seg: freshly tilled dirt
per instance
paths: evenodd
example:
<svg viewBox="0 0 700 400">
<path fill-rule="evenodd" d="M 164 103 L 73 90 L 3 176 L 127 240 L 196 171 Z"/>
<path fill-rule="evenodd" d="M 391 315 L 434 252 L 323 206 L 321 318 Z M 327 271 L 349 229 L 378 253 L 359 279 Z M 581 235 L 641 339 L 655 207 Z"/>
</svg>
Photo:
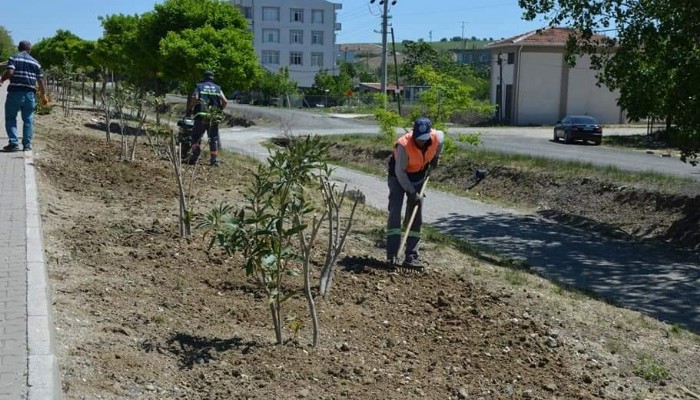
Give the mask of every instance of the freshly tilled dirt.
<svg viewBox="0 0 700 400">
<path fill-rule="evenodd" d="M 36 156 L 45 244 L 52 291 L 58 355 L 65 399 L 368 399 L 598 399 L 649 399 L 692 398 L 687 393 L 700 393 L 700 341 L 697 336 L 632 312 L 563 290 L 538 277 L 520 271 L 488 265 L 437 243 L 427 243 L 424 250 L 433 255 L 425 273 L 393 272 L 383 267 L 382 231 L 385 217 L 375 210 L 364 209 L 359 214 L 338 267 L 331 296 L 317 299 L 321 330 L 320 347 L 310 348 L 311 330 L 303 296 L 296 296 L 285 303 L 284 316 L 304 322 L 298 333 L 285 328 L 285 345 L 275 345 L 268 306 L 256 283 L 246 276 L 240 256 L 227 257 L 215 248 L 207 252 L 208 239 L 200 228 L 190 240 L 178 235 L 176 188 L 169 164 L 140 143 L 135 162 L 118 161 L 119 143 L 106 143 L 103 133 L 84 127 L 98 115 L 78 112 L 67 118 L 55 114 L 37 117 Z M 222 201 L 241 206 L 247 180 L 256 167 L 247 160 L 227 156 L 219 169 L 198 165 L 193 191 L 195 220 Z M 654 381 L 654 371 L 667 371 L 669 377 Z M 291 279 L 288 286 L 300 288 L 300 281 Z M 324 253 L 319 249 L 316 262 L 322 262 Z"/>
</svg>

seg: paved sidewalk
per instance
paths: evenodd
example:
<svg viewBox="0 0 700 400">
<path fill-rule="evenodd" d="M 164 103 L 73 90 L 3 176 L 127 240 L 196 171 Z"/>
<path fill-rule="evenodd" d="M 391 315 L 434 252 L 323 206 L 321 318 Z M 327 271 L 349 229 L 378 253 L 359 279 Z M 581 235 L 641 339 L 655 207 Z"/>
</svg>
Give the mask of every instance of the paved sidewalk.
<svg viewBox="0 0 700 400">
<path fill-rule="evenodd" d="M 43 253 L 41 221 L 39 210 L 37 188 L 31 152 L 0 153 L 0 400 L 42 400 L 59 399 L 61 395 L 57 362 L 53 349 L 53 324 L 51 319 L 48 282 Z M 0 122 L 4 123 L 4 100 L 7 90 L 3 87 L 0 93 Z M 0 141 L 5 145 L 4 129 Z"/>
</svg>

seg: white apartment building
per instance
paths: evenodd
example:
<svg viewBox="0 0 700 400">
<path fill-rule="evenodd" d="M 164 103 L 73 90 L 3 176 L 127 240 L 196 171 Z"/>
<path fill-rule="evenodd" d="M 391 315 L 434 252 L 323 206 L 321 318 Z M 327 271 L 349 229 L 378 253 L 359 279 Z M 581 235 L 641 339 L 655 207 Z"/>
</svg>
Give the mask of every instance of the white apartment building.
<svg viewBox="0 0 700 400">
<path fill-rule="evenodd" d="M 234 5 L 238 7 L 245 18 L 249 21 L 250 29 L 253 34 L 254 48 L 262 66 L 273 73 L 286 66 L 290 73 L 290 78 L 295 80 L 301 89 L 313 86 L 315 75 L 322 69 L 326 69 L 332 74 L 337 74 L 336 57 L 339 52 L 335 32 L 341 29 L 341 24 L 337 22 L 336 11 L 342 8 L 342 4 L 321 0 L 231 0 Z"/>
</svg>

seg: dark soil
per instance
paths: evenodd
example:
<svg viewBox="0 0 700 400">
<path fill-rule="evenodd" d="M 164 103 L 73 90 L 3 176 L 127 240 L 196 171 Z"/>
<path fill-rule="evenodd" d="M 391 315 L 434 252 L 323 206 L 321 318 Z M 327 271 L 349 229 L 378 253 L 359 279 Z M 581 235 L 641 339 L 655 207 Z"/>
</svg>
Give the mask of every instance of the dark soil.
<svg viewBox="0 0 700 400">
<path fill-rule="evenodd" d="M 243 259 L 206 251 L 205 232 L 197 228 L 191 240 L 178 237 L 176 186 L 169 165 L 144 144 L 138 145 L 136 162 L 118 162 L 119 143 L 107 143 L 102 132 L 84 127 L 100 115 L 79 112 L 67 118 L 54 114 L 37 117 L 36 153 L 45 243 L 53 300 L 58 355 L 65 399 L 521 399 L 653 399 L 690 398 L 688 393 L 700 393 L 700 341 L 697 336 L 632 312 L 560 289 L 540 277 L 483 263 L 437 243 L 426 243 L 426 250 L 436 254 L 425 274 L 393 272 L 381 267 L 383 214 L 363 207 L 351 233 L 329 299 L 317 298 L 322 338 L 318 348 L 310 347 L 311 329 L 303 295 L 285 302 L 284 316 L 304 323 L 297 333 L 285 328 L 285 345 L 276 345 L 266 301 L 252 280 L 244 274 Z M 243 200 L 241 194 L 255 166 L 249 160 L 226 155 L 221 168 L 197 167 L 194 195 L 195 220 L 223 200 L 238 206 Z M 479 190 L 491 195 L 511 182 L 533 179 L 531 186 L 549 188 L 539 193 L 552 210 L 565 191 L 590 187 L 601 207 L 616 199 L 634 205 L 643 191 L 606 189 L 602 182 L 557 183 L 504 170 L 479 183 Z M 650 208 L 660 210 L 659 218 L 648 211 L 645 216 L 667 226 L 648 231 L 626 218 L 622 228 L 643 236 L 663 237 L 670 234 L 686 206 L 680 199 L 674 207 L 648 202 L 654 197 L 644 197 Z M 512 197 L 527 194 L 527 190 L 511 187 Z M 444 182 L 450 181 L 447 167 L 437 177 Z M 287 285 L 297 287 L 302 284 L 293 278 Z"/>
</svg>

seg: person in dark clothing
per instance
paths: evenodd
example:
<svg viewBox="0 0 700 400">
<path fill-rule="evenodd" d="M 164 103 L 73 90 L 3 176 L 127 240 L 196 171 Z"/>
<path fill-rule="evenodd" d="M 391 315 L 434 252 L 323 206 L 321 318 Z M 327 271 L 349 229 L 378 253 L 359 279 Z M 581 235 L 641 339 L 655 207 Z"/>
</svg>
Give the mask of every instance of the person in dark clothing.
<svg viewBox="0 0 700 400">
<path fill-rule="evenodd" d="M 443 132 L 432 129 L 432 122 L 427 118 L 419 118 L 414 121 L 413 130 L 398 139 L 388 163 L 388 178 L 389 196 L 388 209 L 389 213 L 386 232 L 387 238 L 386 252 L 387 262 L 390 266 L 395 266 L 401 242 L 401 218 L 403 203 L 406 196 L 406 214 L 404 222 L 406 225 L 414 207 L 418 207 L 415 219 L 409 229 L 405 252 L 404 265 L 411 267 L 421 267 L 418 257 L 421 232 L 423 199 L 420 194 L 429 169 L 437 167 L 444 142 L 444 136 Z"/>
<path fill-rule="evenodd" d="M 5 104 L 5 126 L 9 144 L 3 147 L 3 151 L 8 152 L 19 151 L 17 119 L 17 114 L 21 112 L 23 123 L 22 137 L 23 151 L 31 150 L 33 134 L 33 122 L 37 99 L 37 86 L 39 91 L 39 98 L 43 105 L 49 102 L 45 92 L 45 86 L 42 69 L 38 61 L 31 56 L 31 44 L 27 41 L 21 41 L 18 46 L 18 53 L 10 57 L 5 71 L 0 78 L 0 86 L 9 79 L 8 92 Z"/>
<path fill-rule="evenodd" d="M 210 71 L 206 71 L 203 76 L 203 80 L 197 84 L 192 94 L 188 107 L 188 114 L 194 114 L 194 122 L 191 147 L 190 164 L 196 164 L 201 154 L 201 140 L 205 132 L 207 133 L 210 151 L 210 166 L 219 166 L 218 150 L 219 152 L 219 137 L 218 126 L 223 110 L 227 104 L 227 100 L 220 86 L 214 82 L 214 74 Z"/>
</svg>

